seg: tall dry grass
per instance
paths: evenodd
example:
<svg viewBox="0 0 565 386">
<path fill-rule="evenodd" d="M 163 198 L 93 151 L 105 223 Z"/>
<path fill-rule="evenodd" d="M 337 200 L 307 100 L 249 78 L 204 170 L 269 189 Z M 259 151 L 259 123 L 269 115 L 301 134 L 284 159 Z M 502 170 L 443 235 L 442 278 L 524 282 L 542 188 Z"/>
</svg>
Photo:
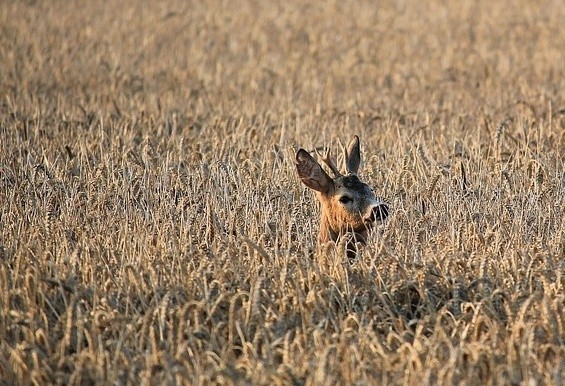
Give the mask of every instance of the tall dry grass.
<svg viewBox="0 0 565 386">
<path fill-rule="evenodd" d="M 437 1 L 395 2 L 332 1 L 319 5 L 296 2 L 147 2 L 131 0 L 117 4 L 98 1 L 4 1 L 0 12 L 0 384 L 461 384 L 563 384 L 565 375 L 565 167 L 565 40 L 563 3 L 461 1 L 452 7 Z M 298 182 L 294 168 L 294 151 L 299 145 L 310 149 L 347 140 L 356 133 L 363 139 L 363 176 L 394 209 L 388 224 L 377 231 L 357 260 L 348 261 L 340 249 L 315 249 L 319 210 L 313 195 Z"/>
</svg>

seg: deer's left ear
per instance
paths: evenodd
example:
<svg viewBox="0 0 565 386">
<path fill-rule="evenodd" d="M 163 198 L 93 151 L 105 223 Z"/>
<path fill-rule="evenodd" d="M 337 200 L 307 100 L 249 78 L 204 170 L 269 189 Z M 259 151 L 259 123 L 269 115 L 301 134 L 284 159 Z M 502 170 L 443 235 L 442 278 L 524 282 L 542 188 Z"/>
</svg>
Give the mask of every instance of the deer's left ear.
<svg viewBox="0 0 565 386">
<path fill-rule="evenodd" d="M 360 164 L 361 160 L 360 151 L 360 143 L 359 138 L 356 134 L 350 142 L 345 150 L 345 161 L 346 171 L 349 173 L 357 174 Z"/>
</svg>

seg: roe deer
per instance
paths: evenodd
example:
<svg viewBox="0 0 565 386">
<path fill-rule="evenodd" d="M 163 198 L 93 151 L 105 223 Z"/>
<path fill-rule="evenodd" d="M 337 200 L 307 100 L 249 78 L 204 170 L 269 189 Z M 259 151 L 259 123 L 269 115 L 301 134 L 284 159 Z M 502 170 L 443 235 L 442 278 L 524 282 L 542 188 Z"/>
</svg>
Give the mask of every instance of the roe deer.
<svg viewBox="0 0 565 386">
<path fill-rule="evenodd" d="M 359 137 L 355 136 L 344 150 L 344 161 L 346 174 L 342 175 L 331 159 L 329 149 L 322 155 L 316 151 L 319 158 L 327 165 L 334 175 L 333 179 L 327 174 L 309 152 L 301 148 L 296 152 L 296 163 L 297 171 L 301 181 L 309 188 L 315 190 L 322 209 L 318 240 L 320 244 L 330 241 L 336 242 L 348 232 L 354 236 L 347 244 L 348 256 L 355 256 L 356 251 L 354 246 L 356 241 L 363 244 L 367 241 L 368 231 L 378 222 L 383 222 L 389 215 L 389 206 L 378 200 L 371 188 L 356 176 L 361 162 Z"/>
</svg>

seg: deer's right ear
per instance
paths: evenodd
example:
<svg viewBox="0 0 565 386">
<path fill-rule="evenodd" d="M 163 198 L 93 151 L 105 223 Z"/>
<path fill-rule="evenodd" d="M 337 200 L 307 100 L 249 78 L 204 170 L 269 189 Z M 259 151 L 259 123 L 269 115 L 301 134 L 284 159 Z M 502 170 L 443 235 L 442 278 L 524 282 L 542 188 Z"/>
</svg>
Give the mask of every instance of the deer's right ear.
<svg viewBox="0 0 565 386">
<path fill-rule="evenodd" d="M 304 149 L 299 149 L 296 155 L 296 164 L 298 175 L 301 180 L 307 187 L 320 192 L 325 193 L 329 192 L 333 185 L 333 180 L 321 167 L 317 161 Z"/>
</svg>

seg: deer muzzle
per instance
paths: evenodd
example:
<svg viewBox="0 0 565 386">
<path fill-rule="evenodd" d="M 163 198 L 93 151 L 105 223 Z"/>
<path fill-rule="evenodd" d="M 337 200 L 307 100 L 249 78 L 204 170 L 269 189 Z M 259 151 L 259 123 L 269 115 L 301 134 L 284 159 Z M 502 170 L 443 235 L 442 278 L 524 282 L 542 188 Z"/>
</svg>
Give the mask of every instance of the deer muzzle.
<svg viewBox="0 0 565 386">
<path fill-rule="evenodd" d="M 385 221 L 389 214 L 389 209 L 388 205 L 382 203 L 377 205 L 376 205 L 371 208 L 369 214 L 364 218 L 364 222 L 369 225 L 370 224 L 377 222 L 381 222 Z"/>
</svg>

